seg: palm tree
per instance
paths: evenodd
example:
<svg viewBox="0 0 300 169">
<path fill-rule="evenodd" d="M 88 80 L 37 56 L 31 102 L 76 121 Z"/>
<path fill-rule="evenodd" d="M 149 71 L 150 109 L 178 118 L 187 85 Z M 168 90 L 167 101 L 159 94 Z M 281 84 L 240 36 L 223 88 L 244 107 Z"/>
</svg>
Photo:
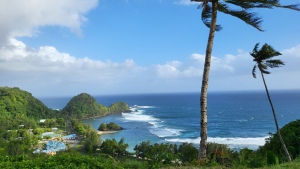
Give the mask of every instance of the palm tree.
<svg viewBox="0 0 300 169">
<path fill-rule="evenodd" d="M 264 31 L 260 27 L 260 23 L 262 22 L 261 18 L 254 13 L 248 12 L 253 8 L 266 8 L 271 9 L 275 7 L 287 8 L 290 9 L 300 11 L 299 5 L 291 5 L 283 6 L 278 2 L 281 0 L 189 0 L 192 2 L 198 2 L 202 3 L 197 8 L 203 8 L 202 13 L 202 20 L 205 25 L 210 29 L 206 51 L 206 55 L 202 80 L 202 85 L 201 89 L 200 102 L 201 115 L 200 120 L 201 122 L 200 131 L 201 138 L 198 159 L 206 159 L 207 135 L 207 90 L 208 86 L 211 57 L 215 32 L 221 30 L 222 28 L 221 26 L 216 24 L 217 18 L 217 12 L 219 11 L 225 14 L 229 14 L 230 15 L 238 18 L 257 29 L 260 31 Z M 228 5 L 231 5 L 242 8 L 239 10 L 231 9 Z"/>
<path fill-rule="evenodd" d="M 265 80 L 263 74 L 270 74 L 270 73 L 267 69 L 268 67 L 273 68 L 282 66 L 284 64 L 281 60 L 277 59 L 270 59 L 274 57 L 282 54 L 276 51 L 270 46 L 267 44 L 263 45 L 261 49 L 258 52 L 258 49 L 259 43 L 257 43 L 254 48 L 252 53 L 250 53 L 254 58 L 254 60 L 255 64 L 253 69 L 252 72 L 253 77 L 256 78 L 256 73 L 255 73 L 257 66 L 261 73 L 261 74 L 264 84 L 267 94 L 273 113 L 274 119 L 276 125 L 277 131 L 279 137 L 283 148 L 287 157 L 288 161 L 291 161 L 291 158 L 285 145 L 280 133 L 280 129 L 279 129 L 277 120 L 274 108 L 271 100 L 269 94 Z"/>
</svg>

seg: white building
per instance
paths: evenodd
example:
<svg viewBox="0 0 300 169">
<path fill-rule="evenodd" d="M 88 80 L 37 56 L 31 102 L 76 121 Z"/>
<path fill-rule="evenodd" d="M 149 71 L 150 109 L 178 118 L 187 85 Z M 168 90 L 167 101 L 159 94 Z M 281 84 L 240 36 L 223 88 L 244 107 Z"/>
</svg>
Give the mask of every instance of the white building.
<svg viewBox="0 0 300 169">
<path fill-rule="evenodd" d="M 47 119 L 40 119 L 40 123 L 44 123 L 46 120 Z"/>
</svg>

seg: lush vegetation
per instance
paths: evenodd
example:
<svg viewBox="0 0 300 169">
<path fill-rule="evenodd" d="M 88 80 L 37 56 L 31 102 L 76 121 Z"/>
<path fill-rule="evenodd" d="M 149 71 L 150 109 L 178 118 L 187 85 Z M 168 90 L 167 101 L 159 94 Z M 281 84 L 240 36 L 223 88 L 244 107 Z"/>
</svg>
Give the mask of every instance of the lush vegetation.
<svg viewBox="0 0 300 169">
<path fill-rule="evenodd" d="M 6 87 L 0 87 L 0 117 L 10 117 L 8 118 L 21 117 L 19 116 L 26 117 L 36 119 L 38 119 L 53 118 L 57 116 L 58 111 L 50 109 L 46 106 L 39 100 L 33 97 L 31 93 L 21 90 L 20 89 L 16 87 L 12 88 Z"/>
<path fill-rule="evenodd" d="M 56 154 L 58 155 L 53 156 L 49 156 L 44 154 L 28 155 L 24 155 L 13 157 L 8 157 L 4 159 L 0 165 L 1 168 L 25 168 L 29 169 L 36 168 L 42 168 L 53 169 L 61 168 L 84 169 L 112 169 L 135 168 L 139 168 L 143 169 L 148 168 L 147 162 L 139 162 L 134 160 L 128 159 L 116 160 L 111 157 L 99 156 L 95 157 L 91 156 L 83 155 L 77 152 L 70 151 L 68 152 L 60 152 Z"/>
<path fill-rule="evenodd" d="M 300 154 L 300 120 L 296 120 L 289 123 L 282 128 L 280 130 L 283 139 L 289 152 L 292 159 L 296 159 Z M 285 161 L 287 160 L 279 138 L 278 133 L 273 134 L 269 133 L 270 134 L 270 138 L 266 140 L 266 141 L 265 145 L 259 148 L 258 151 L 262 154 L 266 154 L 267 151 L 271 151 L 273 153 L 278 157 L 280 161 Z"/>
<path fill-rule="evenodd" d="M 61 112 L 66 116 L 79 119 L 106 115 L 112 113 L 117 113 L 129 111 L 129 107 L 126 103 L 122 102 L 113 103 L 111 106 L 107 107 L 98 103 L 97 103 L 96 99 L 91 96 L 90 95 L 85 93 L 82 93 L 72 98 L 65 108 Z"/>
<path fill-rule="evenodd" d="M 113 122 L 108 123 L 110 124 L 102 123 L 101 124 L 98 129 L 100 131 L 112 131 L 119 130 L 123 130 L 123 128 L 122 127 L 118 125 Z"/>
<path fill-rule="evenodd" d="M 0 138 L 3 138 L 3 136 L 7 130 L 30 129 L 34 129 L 38 127 L 36 121 L 42 118 L 56 118 L 58 115 L 58 111 L 50 109 L 44 105 L 41 101 L 33 97 L 31 93 L 23 91 L 16 87 L 14 88 L 4 87 L 0 87 Z"/>
<path fill-rule="evenodd" d="M 73 128 L 80 126 L 85 129 L 83 135 L 86 139 L 83 145 L 85 152 L 84 154 L 88 153 L 90 155 L 83 155 L 79 153 L 74 149 L 71 149 L 66 152 L 60 152 L 54 156 L 50 156 L 43 154 L 33 154 L 31 148 L 34 144 L 32 137 L 36 137 L 34 135 L 39 133 L 39 130 L 46 130 L 48 129 L 34 129 L 32 135 L 28 134 L 27 130 L 12 131 L 6 138 L 11 142 L 2 142 L 0 150 L 0 167 L 5 168 L 58 168 L 65 168 L 69 167 L 76 168 L 161 168 L 192 167 L 219 168 L 260 168 L 258 167 L 271 168 L 292 167 L 297 168 L 300 166 L 299 159 L 299 144 L 297 139 L 300 137 L 300 120 L 295 121 L 288 124 L 281 129 L 282 135 L 292 158 L 297 160 L 291 163 L 283 163 L 288 159 L 284 159 L 285 155 L 278 137 L 276 134 L 271 134 L 271 138 L 267 140 L 266 144 L 255 151 L 245 148 L 239 152 L 229 149 L 227 145 L 213 143 L 209 143 L 206 150 L 207 154 L 206 159 L 197 160 L 197 156 L 199 152 L 191 143 L 184 143 L 180 145 L 167 143 L 163 144 L 152 144 L 148 141 L 135 146 L 135 153 L 131 153 L 127 151 L 128 145 L 123 137 L 119 142 L 114 139 L 110 140 L 105 140 L 102 144 L 102 139 L 90 125 L 83 124 L 77 120 L 72 120 Z M 15 136 L 10 139 L 11 135 L 22 136 L 24 140 L 15 140 Z"/>
<path fill-rule="evenodd" d="M 104 153 L 109 154 L 114 157 L 116 156 L 117 157 L 128 156 L 129 154 L 130 153 L 126 150 L 129 146 L 129 145 L 125 143 L 125 139 L 123 138 L 118 142 L 114 139 L 110 140 L 110 139 L 105 140 L 101 145 L 100 147 Z"/>
</svg>

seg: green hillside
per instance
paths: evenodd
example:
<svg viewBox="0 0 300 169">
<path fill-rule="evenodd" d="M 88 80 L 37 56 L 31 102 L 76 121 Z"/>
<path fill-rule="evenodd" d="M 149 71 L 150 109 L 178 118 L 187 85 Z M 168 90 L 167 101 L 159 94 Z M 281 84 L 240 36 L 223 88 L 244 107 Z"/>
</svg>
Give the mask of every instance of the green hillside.
<svg viewBox="0 0 300 169">
<path fill-rule="evenodd" d="M 48 119 L 56 117 L 58 115 L 58 111 L 50 109 L 46 106 L 39 100 L 32 96 L 32 94 L 26 91 L 24 91 L 16 87 L 12 88 L 6 87 L 0 87 L 0 127 L 1 125 L 0 132 L 0 139 L 4 136 L 2 131 L 19 129 L 20 125 L 24 125 L 26 129 L 33 129 L 37 127 L 36 120 L 43 119 Z"/>
<path fill-rule="evenodd" d="M 37 119 L 46 118 L 51 118 L 55 117 L 58 111 L 50 109 L 46 106 L 39 100 L 32 96 L 32 94 L 26 91 L 21 90 L 17 87 L 12 88 L 8 87 L 0 87 L 0 116 L 11 117 L 21 116 L 31 118 Z"/>
<path fill-rule="evenodd" d="M 122 112 L 129 111 L 129 107 L 126 103 L 122 102 L 113 103 L 111 106 L 107 107 L 98 103 L 97 102 L 95 98 L 86 93 L 82 93 L 72 98 L 67 105 L 62 111 L 62 114 L 65 116 L 75 118 L 80 118 L 78 119 L 85 118 L 99 116 L 105 115 L 113 113 L 118 113 Z"/>
</svg>

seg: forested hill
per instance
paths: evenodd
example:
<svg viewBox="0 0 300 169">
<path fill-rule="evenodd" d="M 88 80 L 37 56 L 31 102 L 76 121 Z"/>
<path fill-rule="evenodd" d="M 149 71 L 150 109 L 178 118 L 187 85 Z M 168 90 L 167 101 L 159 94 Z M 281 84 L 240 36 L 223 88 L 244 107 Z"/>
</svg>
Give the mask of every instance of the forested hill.
<svg viewBox="0 0 300 169">
<path fill-rule="evenodd" d="M 118 113 L 122 112 L 129 111 L 129 107 L 126 103 L 122 102 L 113 103 L 111 106 L 107 107 L 98 103 L 97 102 L 95 98 L 86 93 L 82 93 L 72 98 L 67 105 L 62 111 L 63 115 L 66 116 L 74 118 L 80 118 L 78 119 L 105 115 L 113 113 Z"/>
<path fill-rule="evenodd" d="M 32 96 L 32 94 L 26 91 L 21 90 L 17 87 L 12 88 L 8 87 L 0 87 L 0 117 L 3 118 L 15 118 L 20 117 L 38 119 L 52 118 L 56 116 L 58 112 L 54 110 L 50 109 L 46 106 L 39 100 Z"/>
</svg>

